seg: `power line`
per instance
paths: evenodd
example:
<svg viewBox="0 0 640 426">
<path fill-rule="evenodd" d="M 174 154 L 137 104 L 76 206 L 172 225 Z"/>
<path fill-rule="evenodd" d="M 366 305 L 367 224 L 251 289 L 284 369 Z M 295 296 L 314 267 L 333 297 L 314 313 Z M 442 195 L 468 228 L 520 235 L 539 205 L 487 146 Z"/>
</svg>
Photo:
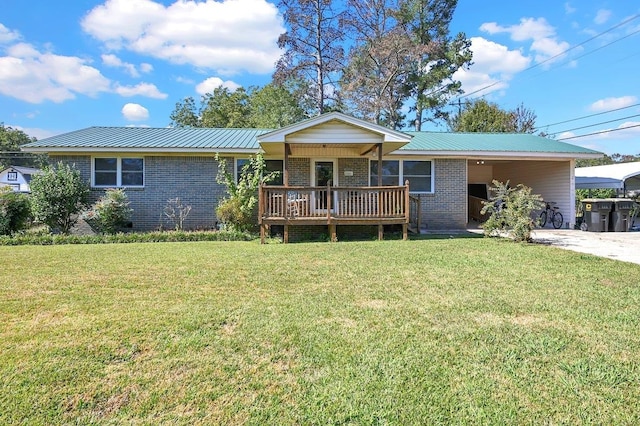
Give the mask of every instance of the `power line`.
<svg viewBox="0 0 640 426">
<path fill-rule="evenodd" d="M 589 118 L 622 110 L 638 106 L 640 106 L 640 102 L 632 105 L 618 108 L 597 113 L 572 119 L 567 120 L 546 125 L 541 126 L 537 126 L 534 130 L 538 130 L 544 128 L 551 127 L 556 125 L 563 124 L 584 119 Z"/>
<path fill-rule="evenodd" d="M 629 126 L 621 128 L 606 130 L 591 133 L 583 135 L 568 137 L 557 139 L 559 141 L 581 138 L 600 134 L 610 133 L 612 132 L 625 130 L 633 128 L 640 127 L 640 123 L 635 125 Z"/>
<path fill-rule="evenodd" d="M 543 61 L 537 63 L 523 70 L 522 72 L 526 72 L 539 66 L 554 59 L 567 53 L 572 50 L 584 45 L 589 42 L 630 22 L 640 17 L 640 14 L 637 14 L 628 18 L 608 29 L 576 45 L 572 46 L 565 50 Z M 464 95 L 457 98 L 458 100 L 463 99 L 479 92 L 483 91 L 496 85 L 505 82 L 504 80 L 498 80 L 498 81 L 467 94 Z M 621 38 L 622 39 L 628 37 L 628 35 Z"/>
<path fill-rule="evenodd" d="M 629 116 L 607 121 L 589 125 L 579 127 L 555 132 L 553 133 L 549 133 L 549 135 L 555 135 L 561 133 L 577 130 L 598 126 L 628 119 L 633 118 L 640 116 L 640 114 L 636 114 L 636 115 Z"/>
</svg>

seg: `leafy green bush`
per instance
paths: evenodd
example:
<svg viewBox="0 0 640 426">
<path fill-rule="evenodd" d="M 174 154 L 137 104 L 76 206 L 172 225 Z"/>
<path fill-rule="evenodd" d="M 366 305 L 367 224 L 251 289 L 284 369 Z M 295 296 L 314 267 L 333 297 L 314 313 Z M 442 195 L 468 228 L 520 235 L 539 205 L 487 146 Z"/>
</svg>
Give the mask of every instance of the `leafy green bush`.
<svg viewBox="0 0 640 426">
<path fill-rule="evenodd" d="M 216 214 L 219 220 L 230 229 L 247 229 L 255 225 L 253 211 L 248 211 L 247 209 L 243 209 L 242 201 L 238 198 L 228 198 L 221 202 L 216 210 Z"/>
<path fill-rule="evenodd" d="M 484 202 L 484 206 L 481 211 L 481 214 L 490 213 L 488 220 L 483 225 L 484 232 L 485 236 L 494 236 L 505 233 L 514 240 L 519 242 L 526 241 L 531 241 L 531 233 L 536 225 L 536 220 L 533 219 L 532 213 L 543 208 L 544 204 L 540 195 L 530 193 L 532 189 L 519 183 L 515 188 L 510 188 L 508 180 L 505 184 L 494 179 L 491 190 L 494 195 L 488 201 Z"/>
<path fill-rule="evenodd" d="M 113 234 L 119 231 L 129 223 L 133 209 L 129 208 L 130 203 L 124 189 L 115 189 L 111 188 L 106 190 L 105 195 L 94 204 L 91 209 L 83 214 L 83 218 L 92 224 L 95 223 L 100 231 L 104 233 Z"/>
<path fill-rule="evenodd" d="M 45 168 L 41 174 L 34 175 L 30 183 L 32 207 L 35 220 L 47 225 L 52 229 L 57 229 L 63 233 L 68 233 L 77 220 L 77 215 L 88 205 L 89 183 L 83 180 L 79 171 L 72 166 L 60 162 L 57 166 Z"/>
<path fill-rule="evenodd" d="M 0 235 L 8 235 L 26 228 L 31 220 L 31 209 L 29 199 L 26 194 L 19 193 L 12 191 L 9 187 L 4 187 L 0 189 Z"/>
<path fill-rule="evenodd" d="M 278 172 L 265 173 L 266 169 L 266 164 L 262 155 L 259 154 L 250 158 L 248 163 L 243 168 L 239 179 L 237 183 L 234 175 L 227 170 L 226 160 L 218 158 L 218 171 L 217 182 L 227 187 L 228 196 L 221 201 L 216 209 L 216 215 L 230 230 L 245 231 L 253 229 L 257 226 L 256 219 L 257 215 L 258 193 L 259 186 L 272 180 L 276 177 Z"/>
</svg>

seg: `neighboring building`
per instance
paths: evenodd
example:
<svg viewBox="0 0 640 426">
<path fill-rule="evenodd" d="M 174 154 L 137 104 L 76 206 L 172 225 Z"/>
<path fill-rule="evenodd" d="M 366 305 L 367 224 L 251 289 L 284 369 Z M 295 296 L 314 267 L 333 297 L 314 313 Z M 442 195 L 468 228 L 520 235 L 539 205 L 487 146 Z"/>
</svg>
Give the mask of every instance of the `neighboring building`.
<svg viewBox="0 0 640 426">
<path fill-rule="evenodd" d="M 336 225 L 347 231 L 356 225 L 404 224 L 417 221 L 428 229 L 465 229 L 470 219 L 470 188 L 479 185 L 490 185 L 492 180 L 509 181 L 512 186 L 523 183 L 548 200 L 557 202 L 571 227 L 575 218 L 574 169 L 576 159 L 602 157 L 600 152 L 528 134 L 478 134 L 423 132 L 398 132 L 336 112 L 315 117 L 278 130 L 256 129 L 130 128 L 94 127 L 44 139 L 22 146 L 25 151 L 49 154 L 53 163 L 60 161 L 75 165 L 90 183 L 96 200 L 109 186 L 126 188 L 133 210 L 133 229 L 145 230 L 157 228 L 161 222 L 163 209 L 169 199 L 179 197 L 193 208 L 184 226 L 190 228 L 210 228 L 216 225 L 215 206 L 225 194 L 225 188 L 216 182 L 218 165 L 215 155 L 228 159 L 228 165 L 236 174 L 250 155 L 262 152 L 270 170 L 279 170 L 283 180 L 261 192 L 260 222 L 264 225 L 300 226 L 306 230 L 312 225 L 322 225 L 321 233 L 336 234 Z M 404 185 L 409 180 L 408 191 Z"/>
<path fill-rule="evenodd" d="M 603 188 L 610 189 L 615 189 L 623 194 L 633 191 L 633 192 L 640 191 L 640 161 L 635 162 L 621 163 L 606 165 L 576 168 L 575 172 L 576 180 L 576 189 L 599 189 Z"/>
<path fill-rule="evenodd" d="M 0 172 L 0 186 L 7 186 L 11 187 L 13 191 L 26 193 L 30 192 L 30 182 L 33 175 L 40 173 L 40 169 L 18 166 L 10 166 Z"/>
</svg>

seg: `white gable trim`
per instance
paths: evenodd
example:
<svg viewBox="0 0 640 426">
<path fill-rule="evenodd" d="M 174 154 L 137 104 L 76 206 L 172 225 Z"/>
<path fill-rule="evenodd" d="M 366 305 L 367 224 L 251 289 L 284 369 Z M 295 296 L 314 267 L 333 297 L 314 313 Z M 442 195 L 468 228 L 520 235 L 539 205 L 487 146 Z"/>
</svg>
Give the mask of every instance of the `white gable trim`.
<svg viewBox="0 0 640 426">
<path fill-rule="evenodd" d="M 331 112 L 279 129 L 275 131 L 264 134 L 257 137 L 258 143 L 284 143 L 287 136 L 294 133 L 334 120 L 340 121 L 383 136 L 383 142 L 402 142 L 406 143 L 410 142 L 412 136 L 405 133 L 389 129 L 382 126 L 359 119 L 337 112 Z"/>
</svg>

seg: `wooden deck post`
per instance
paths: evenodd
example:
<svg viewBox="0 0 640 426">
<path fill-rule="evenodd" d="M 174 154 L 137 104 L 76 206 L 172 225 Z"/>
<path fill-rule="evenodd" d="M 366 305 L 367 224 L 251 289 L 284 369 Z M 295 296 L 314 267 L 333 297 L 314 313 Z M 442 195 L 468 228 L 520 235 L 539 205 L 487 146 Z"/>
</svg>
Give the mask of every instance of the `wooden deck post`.
<svg viewBox="0 0 640 426">
<path fill-rule="evenodd" d="M 330 237 L 330 242 L 337 242 L 337 237 L 336 224 L 332 222 L 331 218 L 331 214 L 333 194 L 331 192 L 331 186 L 330 181 L 327 185 L 327 219 L 328 229 Z"/>
<path fill-rule="evenodd" d="M 403 240 L 407 241 L 408 237 L 408 225 L 410 217 L 410 208 L 409 185 L 409 180 L 405 180 L 405 200 L 404 204 L 405 212 L 405 221 L 403 224 Z"/>
<path fill-rule="evenodd" d="M 288 172 L 289 164 L 289 157 L 291 149 L 289 144 L 285 142 L 284 147 L 283 176 L 283 184 L 285 187 L 289 186 L 289 170 Z"/>
<path fill-rule="evenodd" d="M 265 234 L 264 213 L 265 209 L 264 200 L 264 183 L 261 183 L 259 187 L 259 195 L 258 193 L 259 201 L 258 199 L 259 204 L 258 217 L 260 229 L 260 238 L 261 244 L 265 244 Z"/>
</svg>

